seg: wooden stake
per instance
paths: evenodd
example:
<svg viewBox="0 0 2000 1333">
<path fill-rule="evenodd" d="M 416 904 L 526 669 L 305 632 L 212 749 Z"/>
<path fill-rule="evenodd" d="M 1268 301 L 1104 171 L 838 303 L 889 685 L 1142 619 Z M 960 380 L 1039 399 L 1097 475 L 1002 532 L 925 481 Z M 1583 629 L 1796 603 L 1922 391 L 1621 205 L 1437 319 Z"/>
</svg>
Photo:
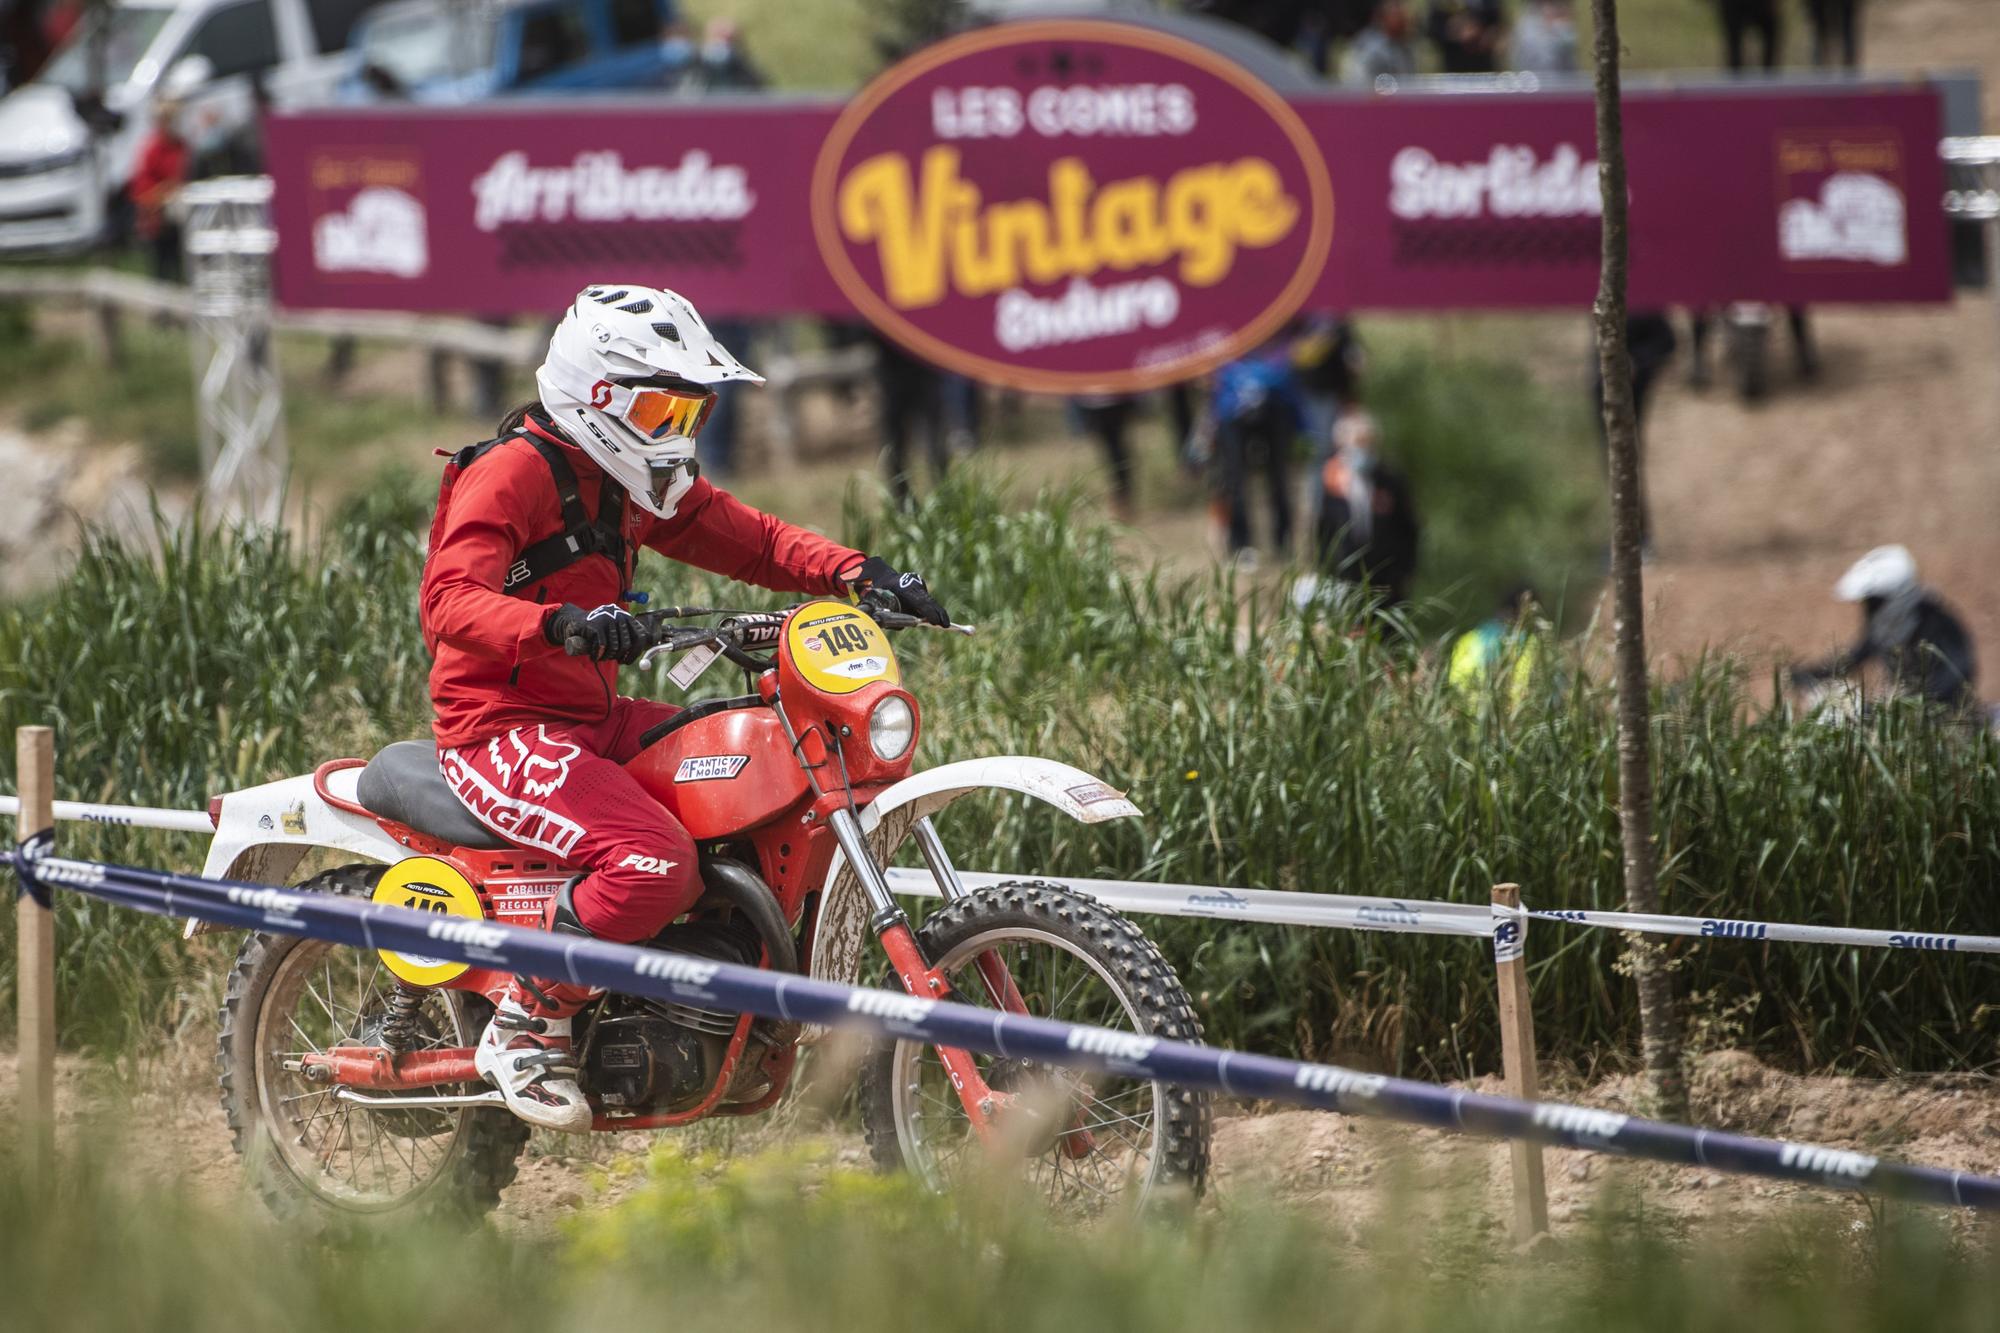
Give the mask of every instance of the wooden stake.
<svg viewBox="0 0 2000 1333">
<path fill-rule="evenodd" d="M 53 913 L 24 893 L 17 899 L 17 1064 L 17 1116 L 20 1128 L 24 1172 L 32 1185 L 46 1184 L 52 1177 L 54 1145 L 55 958 Z M 53 829 L 53 734 L 48 727 L 34 726 L 17 729 L 17 768 L 20 805 L 16 823 L 17 841 Z"/>
<path fill-rule="evenodd" d="M 1511 933 L 1496 925 L 1495 950 L 1504 1078 L 1508 1095 L 1525 1101 L 1539 1100 L 1537 1057 L 1525 956 L 1525 922 L 1516 920 Z M 1517 1140 L 1510 1145 L 1513 1186 L 1513 1237 L 1517 1244 L 1525 1244 L 1548 1232 L 1548 1215 L 1542 1147 L 1538 1144 Z M 1520 886 L 1510 883 L 1493 886 L 1492 903 L 1497 907 L 1519 909 L 1521 900 Z"/>
</svg>

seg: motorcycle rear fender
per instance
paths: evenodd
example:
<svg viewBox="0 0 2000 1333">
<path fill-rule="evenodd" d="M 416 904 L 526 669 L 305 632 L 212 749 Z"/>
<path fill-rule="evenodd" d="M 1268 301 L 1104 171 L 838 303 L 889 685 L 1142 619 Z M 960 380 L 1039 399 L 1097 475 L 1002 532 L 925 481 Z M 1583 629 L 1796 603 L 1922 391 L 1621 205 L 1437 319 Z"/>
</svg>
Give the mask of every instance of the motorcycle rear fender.
<svg viewBox="0 0 2000 1333">
<path fill-rule="evenodd" d="M 225 794 L 219 798 L 216 825 L 202 872 L 205 877 L 285 885 L 308 852 L 322 848 L 351 853 L 359 859 L 390 863 L 410 854 L 373 820 L 333 807 L 319 796 L 311 773 Z M 360 768 L 330 772 L 326 783 L 332 794 L 352 801 Z M 202 932 L 202 923 L 191 920 L 184 933 L 187 938 Z"/>
<path fill-rule="evenodd" d="M 1022 756 L 1002 756 L 956 762 L 918 773 L 883 790 L 859 815 L 859 823 L 878 864 L 886 866 L 917 820 L 934 814 L 963 797 L 978 791 L 1012 791 L 1034 797 L 1089 825 L 1139 815 L 1141 811 L 1119 791 L 1085 771 L 1053 760 Z M 850 984 L 856 979 L 866 942 L 869 911 L 866 897 L 842 855 L 836 852 L 828 869 L 813 930 L 809 972 L 814 978 Z"/>
</svg>

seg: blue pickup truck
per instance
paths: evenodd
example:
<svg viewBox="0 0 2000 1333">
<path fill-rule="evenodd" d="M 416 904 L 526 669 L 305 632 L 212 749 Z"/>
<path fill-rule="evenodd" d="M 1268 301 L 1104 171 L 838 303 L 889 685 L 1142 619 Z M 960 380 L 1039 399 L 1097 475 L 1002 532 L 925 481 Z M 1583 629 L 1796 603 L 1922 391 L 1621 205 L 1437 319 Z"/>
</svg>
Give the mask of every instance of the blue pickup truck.
<svg viewBox="0 0 2000 1333">
<path fill-rule="evenodd" d="M 397 0 L 366 15 L 355 38 L 351 70 L 341 84 L 339 100 L 352 104 L 393 101 L 456 105 L 514 93 L 552 93 L 651 88 L 670 84 L 687 59 L 686 44 L 664 41 L 663 35 L 676 16 L 673 0 L 492 0 L 475 4 L 460 0 Z"/>
</svg>

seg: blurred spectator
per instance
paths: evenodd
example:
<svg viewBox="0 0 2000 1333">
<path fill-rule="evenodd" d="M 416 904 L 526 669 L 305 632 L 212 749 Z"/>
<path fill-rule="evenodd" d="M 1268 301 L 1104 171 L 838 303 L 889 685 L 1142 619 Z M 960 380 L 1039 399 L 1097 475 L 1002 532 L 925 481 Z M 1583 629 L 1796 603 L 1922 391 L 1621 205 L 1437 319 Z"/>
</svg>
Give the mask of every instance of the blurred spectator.
<svg viewBox="0 0 2000 1333">
<path fill-rule="evenodd" d="M 1506 20 L 1502 0 L 1431 0 L 1426 25 L 1427 36 L 1436 49 L 1443 73 L 1490 73 L 1498 70 L 1498 49 L 1505 30 Z"/>
<path fill-rule="evenodd" d="M 1210 405 L 1190 442 L 1190 461 L 1208 463 L 1210 482 L 1210 512 L 1213 529 L 1227 555 L 1248 566 L 1257 563 L 1247 496 L 1251 471 L 1263 468 L 1271 521 L 1270 545 L 1281 561 L 1290 553 L 1293 519 L 1289 477 L 1294 446 L 1305 425 L 1304 408 L 1286 345 L 1275 339 L 1253 353 L 1215 371 Z"/>
<path fill-rule="evenodd" d="M 1481 697 L 1493 677 L 1505 674 L 1505 698 L 1510 707 L 1518 706 L 1527 696 L 1540 665 L 1541 647 L 1533 632 L 1536 604 L 1532 588 L 1518 583 L 1502 594 L 1488 620 L 1458 636 L 1452 645 L 1447 671 L 1447 683 L 1455 693 L 1472 700 Z"/>
<path fill-rule="evenodd" d="M 1754 35 L 1760 42 L 1760 67 L 1766 70 L 1775 69 L 1780 60 L 1781 26 L 1777 0 L 1717 0 L 1724 41 L 1726 66 L 1733 71 L 1745 69 L 1745 40 Z"/>
<path fill-rule="evenodd" d="M 171 216 L 170 206 L 189 175 L 191 154 L 179 126 L 181 103 L 171 98 L 162 98 L 155 103 L 152 128 L 140 148 L 136 166 L 127 189 L 133 211 L 135 234 L 147 248 L 153 277 L 176 284 L 183 280 L 181 225 Z"/>
<path fill-rule="evenodd" d="M 1577 71 L 1578 42 L 1572 0 L 1529 0 L 1513 29 L 1510 41 L 1510 64 L 1514 70 L 1542 75 L 1570 74 Z"/>
<path fill-rule="evenodd" d="M 1358 89 L 1372 89 L 1380 77 L 1407 78 L 1416 72 L 1415 54 L 1410 42 L 1410 18 L 1405 0 L 1377 0 L 1368 25 L 1353 38 L 1343 54 L 1340 70 L 1340 83 Z"/>
<path fill-rule="evenodd" d="M 1807 309 L 1803 306 L 1786 307 L 1787 322 L 1792 340 L 1796 369 L 1801 381 L 1812 382 L 1819 378 L 1821 367 Z M 1708 349 L 1716 317 L 1709 311 L 1696 311 L 1690 317 L 1691 349 L 1690 383 L 1699 388 L 1706 388 L 1711 381 Z M 1762 307 L 1751 303 L 1728 308 L 1722 316 L 1725 321 L 1753 314 L 1761 318 L 1768 312 Z"/>
<path fill-rule="evenodd" d="M 742 48 L 735 23 L 720 17 L 709 20 L 698 48 L 687 39 L 685 24 L 669 24 L 662 41 L 663 60 L 672 87 L 685 96 L 696 97 L 718 92 L 754 90 L 764 86 L 764 77 Z M 717 401 L 702 436 L 702 465 L 720 482 L 735 475 L 741 398 L 747 387 L 736 382 L 718 385 Z M 741 319 L 719 318 L 710 321 L 710 329 L 718 341 L 744 355 L 757 336 L 757 326 Z"/>
<path fill-rule="evenodd" d="M 1641 549 L 1651 552 L 1651 537 L 1644 426 L 1646 408 L 1659 375 L 1671 361 L 1678 343 L 1667 313 L 1662 311 L 1629 312 L 1626 327 L 1628 355 L 1631 366 L 1635 430 L 1640 480 Z M 1592 396 L 1595 423 L 1602 443 L 1608 443 L 1604 422 L 1604 388 L 1601 363 L 1593 353 Z"/>
<path fill-rule="evenodd" d="M 1850 69 L 1858 68 L 1860 40 L 1860 0 L 1806 0 L 1807 13 L 1813 29 L 1812 61 L 1815 66 L 1825 68 L 1838 64 Z"/>
<path fill-rule="evenodd" d="M 944 372 L 941 388 L 944 420 L 948 446 L 951 453 L 959 457 L 968 456 L 978 448 L 983 422 L 983 405 L 978 382 L 961 374 Z"/>
<path fill-rule="evenodd" d="M 729 19 L 717 17 L 708 21 L 693 73 L 708 91 L 754 90 L 763 88 L 767 81 L 761 70 L 751 59 L 742 45 L 736 24 Z"/>
<path fill-rule="evenodd" d="M 1082 427 L 1097 439 L 1104 452 L 1112 481 L 1112 509 L 1119 522 L 1131 523 L 1136 515 L 1135 468 L 1129 445 L 1128 430 L 1137 402 L 1133 397 L 1121 395 L 1080 395 L 1073 401 Z"/>
<path fill-rule="evenodd" d="M 1313 445 L 1313 464 L 1322 463 L 1332 447 L 1332 433 L 1341 403 L 1354 397 L 1365 354 L 1349 322 L 1336 316 L 1321 315 L 1302 318 L 1293 326 L 1290 354 L 1298 382 L 1305 421 L 1304 432 Z"/>
<path fill-rule="evenodd" d="M 1864 618 L 1861 637 L 1852 647 L 1819 663 L 1796 666 L 1788 673 L 1794 687 L 1808 687 L 1853 673 L 1871 661 L 1880 661 L 1896 692 L 1956 709 L 1974 706 L 1977 671 L 1972 641 L 1963 624 L 1935 592 L 1921 585 L 1914 559 L 1906 548 L 1895 544 L 1869 551 L 1835 584 L 1836 599 L 1859 604 Z"/>
<path fill-rule="evenodd" d="M 0 90 L 15 88 L 32 78 L 46 62 L 52 48 L 44 17 L 45 0 L 8 0 L 0 9 Z"/>
<path fill-rule="evenodd" d="M 890 490 L 900 504 L 908 505 L 913 497 L 911 447 L 919 436 L 928 461 L 933 486 L 943 480 L 950 462 L 943 417 L 942 376 L 935 367 L 910 355 L 901 346 L 869 329 L 865 337 L 877 347 L 876 378 L 880 402 L 881 428 L 886 447 L 885 472 Z"/>
<path fill-rule="evenodd" d="M 1377 424 L 1370 413 L 1350 403 L 1335 426 L 1334 448 L 1320 469 L 1315 538 L 1316 563 L 1330 576 L 1343 582 L 1371 587 L 1383 595 L 1385 606 L 1393 608 L 1406 602 L 1418 564 L 1420 529 L 1408 483 L 1401 471 L 1379 457 Z"/>
</svg>

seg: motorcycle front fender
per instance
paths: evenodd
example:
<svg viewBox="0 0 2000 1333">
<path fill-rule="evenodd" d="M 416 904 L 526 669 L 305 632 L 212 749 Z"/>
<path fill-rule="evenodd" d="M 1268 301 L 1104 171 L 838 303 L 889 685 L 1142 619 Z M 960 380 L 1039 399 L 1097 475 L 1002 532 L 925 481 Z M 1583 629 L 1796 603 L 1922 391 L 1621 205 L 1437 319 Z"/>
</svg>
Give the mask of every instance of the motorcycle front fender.
<svg viewBox="0 0 2000 1333">
<path fill-rule="evenodd" d="M 878 865 L 886 866 L 919 819 L 931 816 L 963 797 L 979 791 L 1009 791 L 1031 796 L 1088 825 L 1137 816 L 1142 812 L 1123 793 L 1089 773 L 1058 761 L 1026 756 L 1001 756 L 956 762 L 918 773 L 882 791 L 859 815 L 860 826 Z M 838 852 L 828 868 L 813 929 L 809 972 L 814 978 L 852 985 L 868 942 L 869 907 L 857 877 Z"/>
</svg>

